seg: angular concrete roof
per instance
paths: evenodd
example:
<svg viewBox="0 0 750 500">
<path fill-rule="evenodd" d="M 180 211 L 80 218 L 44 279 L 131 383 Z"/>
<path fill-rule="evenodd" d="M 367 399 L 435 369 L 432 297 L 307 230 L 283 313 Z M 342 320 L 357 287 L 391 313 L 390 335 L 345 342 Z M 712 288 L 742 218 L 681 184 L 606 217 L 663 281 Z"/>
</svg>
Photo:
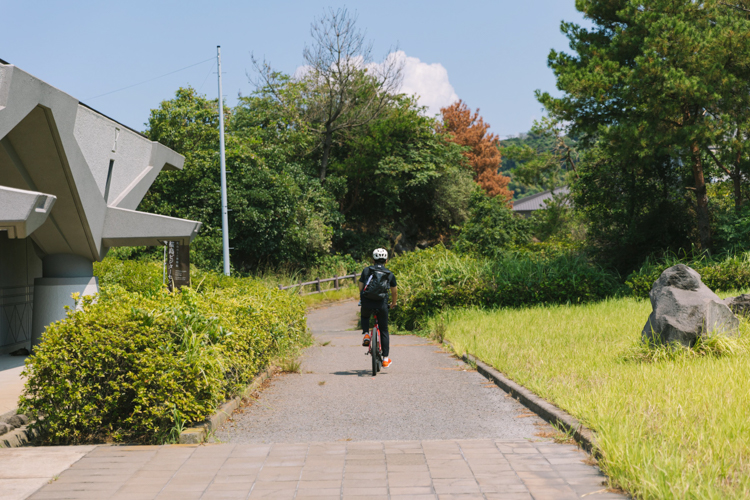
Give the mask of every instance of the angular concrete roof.
<svg viewBox="0 0 750 500">
<path fill-rule="evenodd" d="M 26 238 L 45 222 L 56 200 L 55 196 L 29 191 L 0 186 L 0 231 L 7 231 L 10 238 Z"/>
<path fill-rule="evenodd" d="M 101 260 L 110 246 L 156 244 L 161 240 L 191 241 L 201 224 L 197 222 L 134 212 L 158 174 L 164 169 L 181 169 L 185 160 L 182 156 L 80 103 L 74 98 L 12 65 L 0 63 L 0 186 L 54 196 L 56 201 L 46 219 L 30 235 L 43 254 L 77 254 L 91 260 Z M 0 206 L 0 227 L 4 217 Z"/>
</svg>

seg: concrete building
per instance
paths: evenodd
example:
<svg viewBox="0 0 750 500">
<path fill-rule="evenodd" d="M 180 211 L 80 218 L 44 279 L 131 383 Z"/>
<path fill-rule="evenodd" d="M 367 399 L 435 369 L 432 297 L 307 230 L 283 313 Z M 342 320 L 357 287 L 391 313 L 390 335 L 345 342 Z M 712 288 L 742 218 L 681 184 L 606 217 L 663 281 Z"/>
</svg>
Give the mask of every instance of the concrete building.
<svg viewBox="0 0 750 500">
<path fill-rule="evenodd" d="M 182 156 L 90 108 L 72 97 L 12 65 L 0 60 L 0 354 L 31 346 L 39 341 L 46 325 L 65 316 L 64 305 L 74 305 L 71 294 L 91 295 L 98 291 L 98 281 L 93 275 L 93 262 L 102 260 L 110 247 L 160 245 L 164 241 L 177 241 L 187 245 L 201 228 L 198 222 L 139 212 L 136 208 L 161 170 L 181 169 L 185 160 Z"/>
</svg>

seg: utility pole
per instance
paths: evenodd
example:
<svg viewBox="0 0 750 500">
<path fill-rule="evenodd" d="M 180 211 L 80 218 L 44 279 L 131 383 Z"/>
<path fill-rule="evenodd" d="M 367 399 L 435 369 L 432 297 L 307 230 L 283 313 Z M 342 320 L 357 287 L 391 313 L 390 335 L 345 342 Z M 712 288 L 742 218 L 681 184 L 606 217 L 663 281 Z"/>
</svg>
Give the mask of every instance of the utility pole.
<svg viewBox="0 0 750 500">
<path fill-rule="evenodd" d="M 225 154 L 224 123 L 223 108 L 222 80 L 221 61 L 221 53 L 220 46 L 217 46 L 218 87 L 218 103 L 219 115 L 220 137 L 220 165 L 221 187 L 222 232 L 223 254 L 223 270 L 225 275 L 230 276 L 229 245 L 228 222 L 227 193 Z"/>
</svg>

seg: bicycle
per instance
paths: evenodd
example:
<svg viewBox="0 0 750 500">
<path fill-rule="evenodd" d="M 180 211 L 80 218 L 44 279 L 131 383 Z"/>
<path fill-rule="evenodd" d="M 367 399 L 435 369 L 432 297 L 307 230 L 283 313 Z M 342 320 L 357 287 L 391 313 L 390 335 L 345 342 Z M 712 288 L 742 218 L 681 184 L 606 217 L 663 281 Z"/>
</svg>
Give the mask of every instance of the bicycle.
<svg viewBox="0 0 750 500">
<path fill-rule="evenodd" d="M 377 314 L 373 313 L 374 321 L 374 325 L 371 331 L 371 338 L 369 343 L 368 350 L 365 354 L 371 356 L 372 366 L 372 374 L 374 378 L 382 368 L 383 360 L 380 336 L 380 332 L 378 323 Z"/>
</svg>

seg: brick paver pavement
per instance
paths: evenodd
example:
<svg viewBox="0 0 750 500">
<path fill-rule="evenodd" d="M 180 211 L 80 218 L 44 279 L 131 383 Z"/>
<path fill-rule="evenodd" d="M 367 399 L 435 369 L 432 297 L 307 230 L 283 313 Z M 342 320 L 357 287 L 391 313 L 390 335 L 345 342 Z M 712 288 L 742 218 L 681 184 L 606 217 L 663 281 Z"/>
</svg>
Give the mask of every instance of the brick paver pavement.
<svg viewBox="0 0 750 500">
<path fill-rule="evenodd" d="M 475 440 L 352 442 L 289 444 L 224 444 L 193 446 L 105 446 L 96 448 L 29 498 L 36 500 L 49 499 L 180 499 L 357 499 L 411 500 L 432 499 L 534 499 L 625 498 L 606 490 L 605 478 L 597 468 L 585 464 L 586 455 L 574 446 L 540 442 L 483 439 Z"/>
</svg>

